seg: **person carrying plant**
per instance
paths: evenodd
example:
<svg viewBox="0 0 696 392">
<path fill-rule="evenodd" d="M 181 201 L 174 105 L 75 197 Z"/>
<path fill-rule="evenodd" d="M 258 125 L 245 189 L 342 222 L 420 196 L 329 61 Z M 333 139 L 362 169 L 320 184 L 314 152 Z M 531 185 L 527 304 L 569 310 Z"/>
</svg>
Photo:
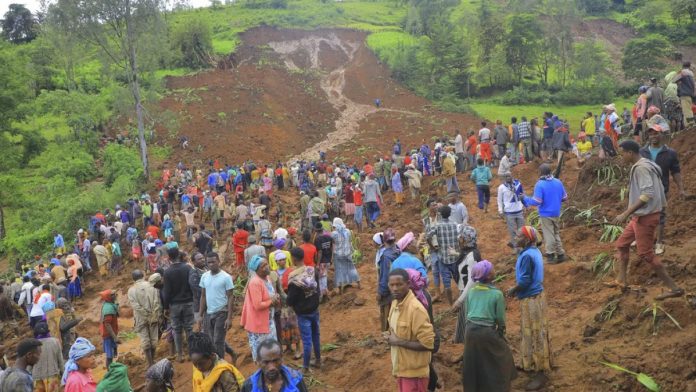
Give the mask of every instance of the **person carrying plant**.
<svg viewBox="0 0 696 392">
<path fill-rule="evenodd" d="M 666 199 L 663 185 L 661 180 L 662 172 L 659 165 L 652 161 L 640 155 L 640 146 L 635 141 L 627 140 L 619 144 L 624 162 L 632 164 L 629 176 L 629 188 L 628 208 L 613 220 L 614 224 L 619 225 L 631 217 L 622 234 L 615 242 L 618 254 L 618 274 L 616 280 L 606 284 L 611 287 L 627 288 L 627 272 L 631 243 L 635 241 L 640 260 L 648 263 L 669 290 L 654 299 L 659 300 L 683 296 L 685 291 L 676 285 L 654 252 L 653 243 L 655 231 L 659 224 L 661 213 L 666 205 Z"/>
</svg>

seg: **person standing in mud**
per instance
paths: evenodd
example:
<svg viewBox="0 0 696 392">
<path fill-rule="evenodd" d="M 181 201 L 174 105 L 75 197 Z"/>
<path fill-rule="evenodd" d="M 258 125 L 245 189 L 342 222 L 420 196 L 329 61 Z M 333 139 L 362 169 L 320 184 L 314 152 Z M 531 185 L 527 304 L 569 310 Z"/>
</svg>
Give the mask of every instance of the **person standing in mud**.
<svg viewBox="0 0 696 392">
<path fill-rule="evenodd" d="M 547 164 L 543 164 L 539 167 L 540 177 L 534 189 L 534 193 L 532 197 L 524 196 L 524 204 L 528 206 L 537 206 L 545 245 L 547 263 L 554 264 L 560 263 L 566 260 L 565 252 L 562 245 L 560 234 L 560 217 L 562 204 L 568 197 L 562 182 L 554 177 L 551 172 L 551 167 Z"/>
<path fill-rule="evenodd" d="M 178 362 L 183 362 L 184 348 L 182 334 L 185 331 L 187 338 L 191 335 L 194 321 L 193 300 L 193 294 L 189 285 L 188 279 L 191 272 L 191 267 L 185 263 L 178 250 L 174 247 L 169 254 L 172 263 L 170 267 L 165 270 L 163 276 L 164 284 L 162 290 L 162 303 L 165 314 L 170 318 L 173 330 L 174 340 Z"/>
<path fill-rule="evenodd" d="M 391 350 L 392 366 L 392 373 L 396 378 L 399 392 L 426 392 L 428 388 L 431 358 L 435 343 L 435 332 L 426 308 L 410 288 L 410 278 L 408 272 L 403 269 L 394 269 L 389 274 L 389 289 L 393 299 L 388 317 L 389 323 L 389 331 L 382 334 Z"/>
<path fill-rule="evenodd" d="M 678 157 L 676 151 L 670 148 L 664 144 L 664 136 L 666 136 L 663 128 L 657 124 L 653 124 L 648 131 L 649 146 L 647 145 L 640 150 L 640 155 L 644 158 L 649 159 L 657 164 L 660 168 L 662 172 L 661 179 L 663 185 L 666 201 L 668 198 L 668 194 L 670 182 L 670 173 L 673 178 L 677 186 L 679 193 L 679 197 L 685 198 L 686 194 L 681 175 L 681 170 Z M 661 255 L 665 252 L 664 237 L 664 230 L 666 218 L 666 206 L 661 212 L 657 232 L 655 250 L 655 255 Z"/>
<path fill-rule="evenodd" d="M 362 189 L 364 196 L 363 200 L 365 205 L 365 209 L 367 221 L 370 228 L 374 228 L 376 219 L 380 216 L 380 207 L 383 203 L 383 199 L 379 185 L 375 179 L 374 173 L 369 174 L 367 180 L 362 185 Z"/>
<path fill-rule="evenodd" d="M 640 146 L 635 141 L 627 140 L 620 143 L 620 148 L 624 162 L 633 164 L 629 174 L 629 187 L 628 208 L 613 220 L 614 224 L 621 224 L 631 217 L 622 234 L 615 243 L 618 253 L 618 275 L 615 281 L 607 284 L 612 287 L 619 287 L 623 289 L 627 287 L 627 272 L 631 243 L 635 241 L 640 260 L 648 263 L 669 290 L 654 299 L 661 300 L 684 295 L 684 290 L 676 285 L 654 252 L 653 243 L 655 231 L 659 224 L 661 214 L 666 205 L 666 199 L 664 189 L 660 178 L 663 174 L 658 164 L 640 155 Z"/>
<path fill-rule="evenodd" d="M 546 374 L 551 371 L 551 354 L 546 299 L 543 285 L 544 273 L 544 266 L 542 254 L 537 247 L 538 242 L 538 234 L 536 229 L 531 226 L 524 226 L 517 232 L 516 241 L 516 246 L 522 250 L 517 259 L 515 269 L 516 285 L 507 291 L 508 296 L 514 296 L 520 301 L 521 333 L 520 351 L 522 368 L 532 376 L 530 382 L 524 388 L 528 391 L 538 390 L 544 387 L 548 381 Z"/>
<path fill-rule="evenodd" d="M 134 328 L 138 334 L 141 342 L 141 347 L 145 355 L 149 366 L 154 365 L 155 350 L 157 346 L 159 334 L 159 322 L 161 317 L 162 307 L 158 290 L 149 282 L 144 279 L 144 275 L 142 271 L 136 269 L 132 273 L 132 277 L 135 283 L 129 289 L 127 295 L 131 306 L 133 310 L 134 320 Z"/>
</svg>

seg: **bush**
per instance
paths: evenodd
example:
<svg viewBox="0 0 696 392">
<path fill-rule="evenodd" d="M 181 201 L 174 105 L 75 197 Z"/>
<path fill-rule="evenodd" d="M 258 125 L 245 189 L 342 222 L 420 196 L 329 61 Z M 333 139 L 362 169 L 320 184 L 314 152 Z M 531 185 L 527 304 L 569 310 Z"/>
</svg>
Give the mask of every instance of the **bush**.
<svg viewBox="0 0 696 392">
<path fill-rule="evenodd" d="M 615 84 L 610 80 L 606 79 L 604 80 L 599 80 L 590 84 L 572 83 L 568 85 L 562 90 L 556 93 L 552 96 L 552 100 L 555 104 L 564 105 L 595 104 L 599 102 L 611 102 L 615 96 Z"/>
<path fill-rule="evenodd" d="M 538 104 L 550 104 L 552 101 L 552 96 L 550 92 L 543 90 L 538 91 L 530 90 L 524 87 L 514 87 L 513 89 L 506 92 L 498 97 L 494 100 L 497 103 L 505 105 L 515 105 Z"/>
<path fill-rule="evenodd" d="M 208 67 L 211 63 L 211 54 L 213 50 L 211 28 L 207 20 L 197 16 L 186 20 L 182 23 L 177 25 L 172 33 L 172 45 L 174 50 L 178 51 L 180 56 L 179 65 L 195 69 Z"/>
<path fill-rule="evenodd" d="M 79 146 L 78 142 L 72 142 L 59 145 L 51 143 L 44 152 L 29 162 L 29 166 L 37 171 L 37 173 L 47 178 L 56 177 L 55 176 L 73 178 L 79 183 L 85 182 L 93 178 L 96 173 L 93 157 Z"/>
<path fill-rule="evenodd" d="M 120 177 L 126 177 L 135 180 L 142 179 L 144 174 L 138 151 L 134 148 L 130 148 L 122 145 L 112 143 L 106 146 L 103 158 L 103 175 L 106 186 L 111 186 Z"/>
</svg>

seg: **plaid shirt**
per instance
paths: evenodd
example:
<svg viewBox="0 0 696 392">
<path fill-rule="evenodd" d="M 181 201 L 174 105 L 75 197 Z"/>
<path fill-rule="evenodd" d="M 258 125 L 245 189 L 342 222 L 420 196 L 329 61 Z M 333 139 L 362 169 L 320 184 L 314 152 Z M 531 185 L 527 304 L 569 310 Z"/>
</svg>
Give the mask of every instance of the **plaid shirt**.
<svg viewBox="0 0 696 392">
<path fill-rule="evenodd" d="M 531 137 L 531 126 L 529 122 L 524 121 L 518 124 L 518 136 L 519 140 L 532 138 Z"/>
<path fill-rule="evenodd" d="M 444 264 L 451 264 L 455 263 L 458 256 L 459 250 L 458 234 L 457 225 L 447 219 L 442 219 L 436 224 L 429 227 L 427 236 L 430 240 L 434 235 L 437 239 L 438 247 L 437 251 L 440 258 Z"/>
</svg>

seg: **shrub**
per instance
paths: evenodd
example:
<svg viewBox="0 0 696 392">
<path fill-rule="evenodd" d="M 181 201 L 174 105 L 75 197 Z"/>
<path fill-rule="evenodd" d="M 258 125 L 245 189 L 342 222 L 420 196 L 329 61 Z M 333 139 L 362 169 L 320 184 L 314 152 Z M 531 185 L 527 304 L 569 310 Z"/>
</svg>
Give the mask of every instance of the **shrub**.
<svg viewBox="0 0 696 392">
<path fill-rule="evenodd" d="M 138 152 L 135 148 L 131 148 L 121 145 L 111 143 L 104 150 L 103 176 L 106 185 L 110 186 L 120 177 L 125 177 L 137 180 L 143 177 L 143 170 Z"/>
<path fill-rule="evenodd" d="M 71 142 L 60 145 L 51 143 L 48 148 L 41 154 L 29 162 L 29 166 L 34 169 L 37 173 L 47 178 L 54 177 L 63 177 L 74 178 L 77 182 L 82 183 L 94 177 L 96 173 L 93 157 L 79 146 L 78 142 Z"/>
<path fill-rule="evenodd" d="M 174 49 L 180 52 L 179 65 L 195 69 L 208 67 L 211 63 L 211 54 L 213 49 L 211 28 L 207 20 L 200 17 L 193 17 L 177 25 L 172 33 L 172 45 Z"/>
</svg>

